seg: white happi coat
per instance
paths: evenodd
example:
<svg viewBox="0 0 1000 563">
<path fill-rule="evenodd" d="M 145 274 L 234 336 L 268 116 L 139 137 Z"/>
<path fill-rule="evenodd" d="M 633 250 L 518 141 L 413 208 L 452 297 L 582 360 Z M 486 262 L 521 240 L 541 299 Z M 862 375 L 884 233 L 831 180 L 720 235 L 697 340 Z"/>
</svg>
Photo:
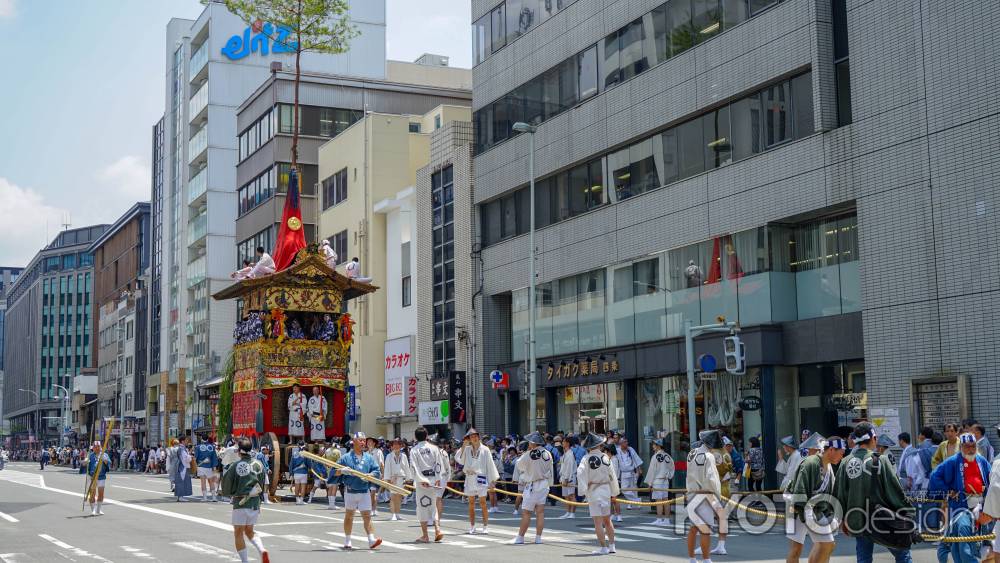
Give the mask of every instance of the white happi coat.
<svg viewBox="0 0 1000 563">
<path fill-rule="evenodd" d="M 396 485 L 401 485 L 407 480 L 412 479 L 410 463 L 407 455 L 401 451 L 397 453 L 393 452 L 385 457 L 384 466 L 384 479 Z"/>
<path fill-rule="evenodd" d="M 664 489 L 669 488 L 669 481 L 674 476 L 675 470 L 674 460 L 666 451 L 660 451 L 654 453 L 651 457 L 648 471 L 646 477 L 646 481 L 653 489 Z"/>
<path fill-rule="evenodd" d="M 559 468 L 559 481 L 564 486 L 571 487 L 575 487 L 577 483 L 577 471 L 578 469 L 573 452 L 570 450 L 563 455 L 560 461 Z"/>
<path fill-rule="evenodd" d="M 304 437 L 304 425 L 303 418 L 306 407 L 306 399 L 300 392 L 299 394 L 291 393 L 287 401 L 288 414 L 288 432 L 289 436 Z"/>
<path fill-rule="evenodd" d="M 266 275 L 273 274 L 276 270 L 276 265 L 273 259 L 266 251 L 258 260 L 249 273 L 247 277 L 252 278 L 257 278 Z"/>
<path fill-rule="evenodd" d="M 456 463 L 462 465 L 465 478 L 465 484 L 466 490 L 478 489 L 484 486 L 488 486 L 500 478 L 489 448 L 481 443 L 476 450 L 471 443 L 460 448 L 455 455 Z"/>
<path fill-rule="evenodd" d="M 441 450 L 434 445 L 424 441 L 419 443 L 410 450 L 410 462 L 411 474 L 416 488 L 417 514 L 418 519 L 423 522 L 433 522 L 437 517 L 436 498 L 436 491 L 442 490 L 446 483 L 446 474 L 441 462 Z"/>
<path fill-rule="evenodd" d="M 328 410 L 326 398 L 321 395 L 319 396 L 311 396 L 308 400 L 308 418 L 310 426 L 310 440 L 325 440 L 325 421 Z"/>
<path fill-rule="evenodd" d="M 794 477 L 799 465 L 801 464 L 802 458 L 800 451 L 796 450 L 785 459 L 778 462 L 775 469 L 777 473 L 783 473 L 784 475 L 779 488 L 785 491 L 788 486 Z"/>
<path fill-rule="evenodd" d="M 718 499 L 721 495 L 721 482 L 715 462 L 715 458 L 711 450 L 703 444 L 689 453 L 687 463 L 686 486 L 688 503 L 697 498 L 705 498 L 714 508 L 722 508 Z"/>
<path fill-rule="evenodd" d="M 612 498 L 617 497 L 620 493 L 618 478 L 613 465 L 611 459 L 598 448 L 590 451 L 581 461 L 576 470 L 578 493 L 586 497 L 588 502 L 593 505 L 604 503 L 610 504 Z"/>
<path fill-rule="evenodd" d="M 553 464 L 551 454 L 541 446 L 533 450 L 529 450 L 522 455 L 516 463 L 519 481 L 525 485 L 525 491 L 538 489 L 543 486 L 546 490 L 552 486 L 553 478 Z"/>
<path fill-rule="evenodd" d="M 624 450 L 620 447 L 617 447 L 618 452 L 615 458 L 618 462 L 620 472 L 619 474 L 621 487 L 625 489 L 634 489 L 638 487 L 638 475 L 637 471 L 642 465 L 642 460 L 631 446 Z M 638 501 L 639 499 L 637 491 L 632 490 L 624 492 L 624 496 L 629 500 Z"/>
</svg>

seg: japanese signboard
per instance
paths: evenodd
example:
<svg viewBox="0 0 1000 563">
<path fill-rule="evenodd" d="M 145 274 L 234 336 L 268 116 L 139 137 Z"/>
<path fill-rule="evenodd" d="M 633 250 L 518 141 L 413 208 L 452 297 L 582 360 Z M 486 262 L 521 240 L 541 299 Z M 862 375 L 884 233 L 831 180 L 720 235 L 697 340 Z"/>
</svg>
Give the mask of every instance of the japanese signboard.
<svg viewBox="0 0 1000 563">
<path fill-rule="evenodd" d="M 404 409 L 404 384 L 406 380 L 412 373 L 414 363 L 411 356 L 411 336 L 384 341 L 384 360 L 385 364 L 384 379 L 384 413 L 401 413 Z"/>
<path fill-rule="evenodd" d="M 948 382 L 924 383 L 915 385 L 915 393 L 920 414 L 919 419 L 921 426 L 929 425 L 935 428 L 942 428 L 944 424 L 955 422 L 961 415 L 959 392 L 959 386 L 957 380 Z"/>
<path fill-rule="evenodd" d="M 449 405 L 447 400 L 442 401 L 427 401 L 419 403 L 418 422 L 421 425 L 432 425 L 447 424 L 449 421 Z"/>
<path fill-rule="evenodd" d="M 618 359 L 603 360 L 593 359 L 589 361 L 583 360 L 568 363 L 564 362 L 559 365 L 550 364 L 544 368 L 547 381 L 566 379 L 573 379 L 592 376 L 618 374 L 620 370 L 620 365 Z"/>
<path fill-rule="evenodd" d="M 347 412 L 349 421 L 356 421 L 358 415 L 356 386 L 348 386 L 348 399 Z"/>
<path fill-rule="evenodd" d="M 416 415 L 418 411 L 417 392 L 417 378 L 414 376 L 410 376 L 406 378 L 406 395 L 405 393 L 406 411 L 406 415 Z"/>
<path fill-rule="evenodd" d="M 450 384 L 449 386 L 450 418 L 452 423 L 462 423 L 466 422 L 467 395 L 466 390 L 466 373 L 463 371 L 452 371 L 449 375 Z"/>
<path fill-rule="evenodd" d="M 446 376 L 435 376 L 430 381 L 430 393 L 429 397 L 431 401 L 445 401 L 449 399 L 449 378 Z"/>
</svg>

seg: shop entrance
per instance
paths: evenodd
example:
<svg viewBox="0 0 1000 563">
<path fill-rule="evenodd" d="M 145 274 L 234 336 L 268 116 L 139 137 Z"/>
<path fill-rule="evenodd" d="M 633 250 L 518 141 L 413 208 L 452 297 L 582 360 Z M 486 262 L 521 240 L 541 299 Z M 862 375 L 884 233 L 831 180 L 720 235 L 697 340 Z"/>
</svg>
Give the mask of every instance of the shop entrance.
<svg viewBox="0 0 1000 563">
<path fill-rule="evenodd" d="M 624 395 L 621 383 L 602 383 L 588 385 L 567 387 L 559 390 L 558 429 L 578 433 L 593 432 L 599 434 L 606 434 L 612 430 L 623 430 L 625 423 L 625 410 L 623 402 Z"/>
</svg>

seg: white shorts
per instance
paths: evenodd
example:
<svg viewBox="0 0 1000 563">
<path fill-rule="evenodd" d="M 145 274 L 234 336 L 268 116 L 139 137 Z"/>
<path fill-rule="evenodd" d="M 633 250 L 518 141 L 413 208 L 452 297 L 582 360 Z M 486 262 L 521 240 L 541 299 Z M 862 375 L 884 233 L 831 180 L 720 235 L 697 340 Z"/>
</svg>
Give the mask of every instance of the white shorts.
<svg viewBox="0 0 1000 563">
<path fill-rule="evenodd" d="M 575 496 L 576 492 L 576 486 L 562 486 L 561 489 L 562 494 L 564 497 L 571 496 Z"/>
<path fill-rule="evenodd" d="M 345 491 L 345 497 L 344 501 L 346 510 L 357 510 L 363 512 L 370 512 L 372 509 L 371 498 L 370 493 L 354 493 Z"/>
<path fill-rule="evenodd" d="M 669 499 L 669 492 L 665 491 L 657 491 L 655 490 L 651 492 L 651 498 L 654 500 L 660 500 Z M 669 488 L 669 483 L 665 482 L 656 482 L 652 484 L 652 489 L 665 489 Z"/>
<path fill-rule="evenodd" d="M 256 524 L 260 514 L 260 510 L 246 509 L 233 509 L 231 522 L 233 525 L 246 526 L 252 526 Z"/>
<path fill-rule="evenodd" d="M 839 526 L 839 524 L 835 518 L 830 522 L 821 523 L 816 521 L 814 516 L 811 516 L 806 518 L 809 520 L 809 525 L 803 522 L 797 517 L 793 517 L 794 528 L 792 532 L 786 533 L 786 537 L 793 542 L 804 545 L 806 536 L 807 536 L 815 543 L 832 543 L 835 541 L 834 537 Z"/>
<path fill-rule="evenodd" d="M 489 484 L 483 484 L 474 476 L 466 477 L 464 491 L 469 497 L 486 497 L 488 494 Z"/>
<path fill-rule="evenodd" d="M 443 498 L 444 495 L 446 491 L 447 490 L 443 487 L 438 489 L 433 489 L 435 498 Z"/>
<path fill-rule="evenodd" d="M 687 515 L 693 525 L 703 525 L 710 526 L 715 522 L 717 515 L 709 498 L 703 495 L 698 495 L 691 503 L 687 505 Z"/>
<path fill-rule="evenodd" d="M 325 480 L 318 478 L 314 478 L 314 488 L 318 489 L 322 487 L 322 486 L 325 482 Z"/>
<path fill-rule="evenodd" d="M 591 517 L 603 517 L 610 516 L 611 512 L 611 501 L 593 501 L 588 503 L 589 512 Z"/>
<path fill-rule="evenodd" d="M 202 478 L 202 477 L 207 478 L 214 478 L 214 473 L 212 468 L 206 467 L 201 467 L 199 466 L 197 470 L 197 477 Z"/>
<path fill-rule="evenodd" d="M 293 482 L 296 484 L 308 484 L 309 475 L 307 474 L 293 474 Z"/>
<path fill-rule="evenodd" d="M 97 488 L 105 488 L 106 483 L 106 479 L 101 479 L 97 481 Z"/>
<path fill-rule="evenodd" d="M 544 482 L 540 482 L 536 484 L 527 485 L 523 494 L 521 508 L 530 511 L 539 506 L 544 507 L 549 491 Z"/>
</svg>

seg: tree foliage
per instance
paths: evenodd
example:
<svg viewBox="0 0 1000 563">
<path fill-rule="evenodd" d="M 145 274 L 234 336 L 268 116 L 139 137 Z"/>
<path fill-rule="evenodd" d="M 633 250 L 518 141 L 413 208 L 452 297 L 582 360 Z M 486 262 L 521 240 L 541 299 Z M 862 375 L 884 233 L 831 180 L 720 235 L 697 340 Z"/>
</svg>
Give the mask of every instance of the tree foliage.
<svg viewBox="0 0 1000 563">
<path fill-rule="evenodd" d="M 299 128 L 299 86 L 301 74 L 300 62 L 302 53 L 309 52 L 339 54 L 347 51 L 351 40 L 360 33 L 348 18 L 348 0 L 224 0 L 226 8 L 250 25 L 272 23 L 270 40 L 288 48 L 295 56 L 295 71 L 293 127 L 293 138 L 291 150 L 292 167 L 297 167 Z M 282 30 L 288 30 L 287 35 L 283 34 Z M 205 4 L 211 0 L 201 0 Z"/>
<path fill-rule="evenodd" d="M 223 380 L 220 385 L 218 410 L 217 439 L 221 441 L 232 433 L 232 418 L 233 382 L 235 371 L 235 354 L 230 352 L 225 364 L 223 371 Z"/>
</svg>

